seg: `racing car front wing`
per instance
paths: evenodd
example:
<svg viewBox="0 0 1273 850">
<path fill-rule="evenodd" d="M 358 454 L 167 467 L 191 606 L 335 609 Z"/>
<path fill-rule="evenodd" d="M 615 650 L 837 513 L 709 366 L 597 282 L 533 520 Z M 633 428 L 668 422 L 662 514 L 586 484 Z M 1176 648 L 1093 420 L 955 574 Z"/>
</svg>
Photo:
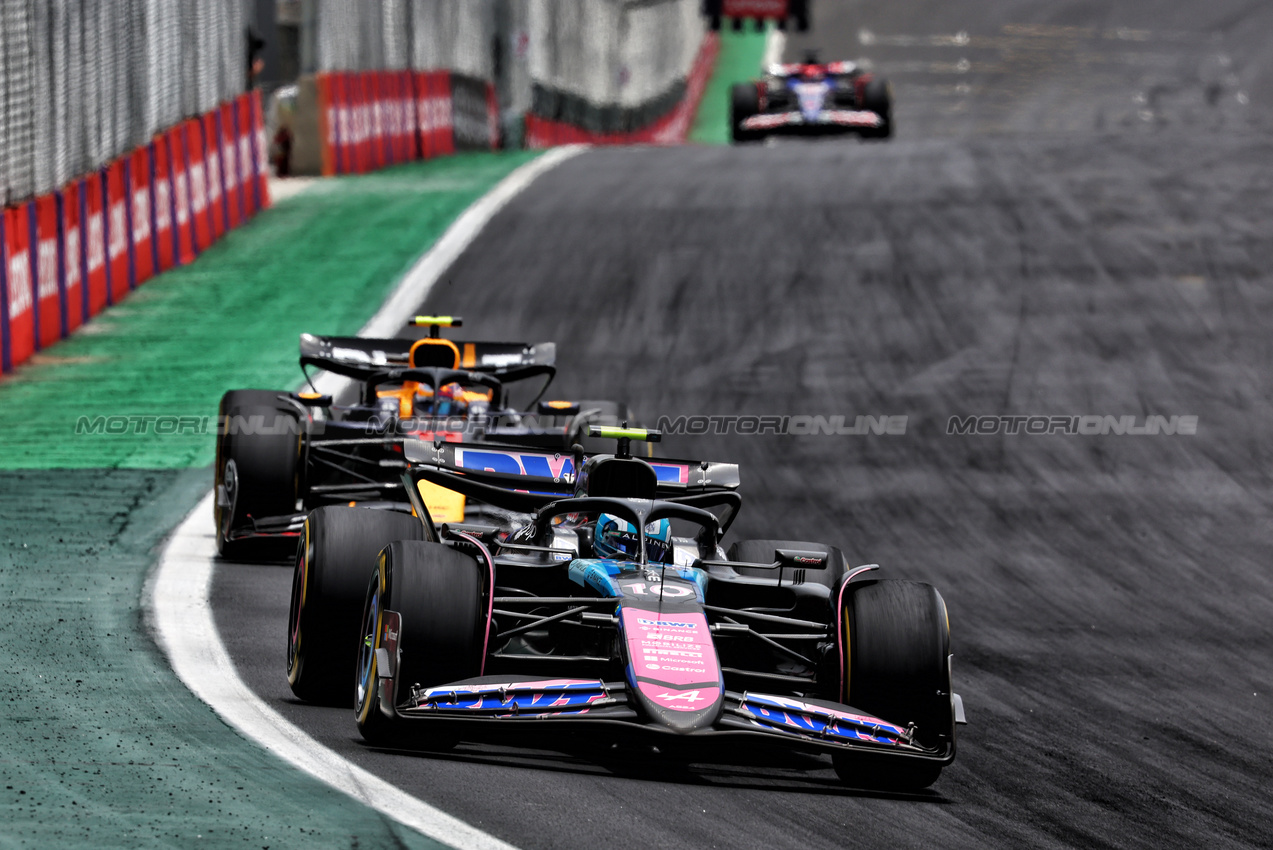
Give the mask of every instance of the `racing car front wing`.
<svg viewBox="0 0 1273 850">
<path fill-rule="evenodd" d="M 381 676 L 377 690 L 380 710 L 386 717 L 450 726 L 452 731 L 495 722 L 506 729 L 519 722 L 535 721 L 535 727 L 610 724 L 635 732 L 696 739 L 730 737 L 765 739 L 804 750 L 825 753 L 851 751 L 881 754 L 950 764 L 955 754 L 953 730 L 943 751 L 924 748 L 915 740 L 915 728 L 905 728 L 845 706 L 834 707 L 828 703 L 758 693 L 725 691 L 720 715 L 712 725 L 686 732 L 646 720 L 634 706 L 626 683 L 587 679 L 538 679 L 464 682 L 426 689 L 412 688 L 403 705 L 393 705 L 394 683 L 390 677 Z M 392 670 L 389 654 L 385 652 L 377 666 L 380 671 Z"/>
<path fill-rule="evenodd" d="M 833 109 L 819 111 L 815 117 L 810 119 L 798 111 L 759 114 L 744 119 L 739 126 L 743 131 L 768 131 L 810 129 L 832 129 L 836 128 L 855 129 L 878 129 L 884 126 L 884 119 L 875 112 L 867 110 L 838 110 Z"/>
</svg>

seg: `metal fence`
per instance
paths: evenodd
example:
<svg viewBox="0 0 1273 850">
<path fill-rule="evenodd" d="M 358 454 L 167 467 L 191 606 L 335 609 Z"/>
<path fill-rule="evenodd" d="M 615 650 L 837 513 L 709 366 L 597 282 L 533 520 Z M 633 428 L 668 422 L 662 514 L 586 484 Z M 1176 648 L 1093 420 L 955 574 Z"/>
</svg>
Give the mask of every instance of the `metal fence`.
<svg viewBox="0 0 1273 850">
<path fill-rule="evenodd" d="M 705 34 L 700 0 L 359 0 L 309 0 L 301 27 L 303 72 L 414 69 L 451 71 L 453 75 L 495 83 L 506 125 L 538 104 L 549 103 L 552 111 L 573 113 L 607 111 L 657 112 L 677 97 Z"/>
<path fill-rule="evenodd" d="M 302 27 L 302 68 L 303 72 L 419 69 L 423 70 L 446 69 L 478 79 L 492 80 L 494 76 L 493 40 L 496 36 L 497 9 L 509 0 L 378 0 L 313 0 L 305 5 Z"/>
<path fill-rule="evenodd" d="M 585 100 L 594 106 L 638 107 L 661 96 L 684 80 L 701 44 L 704 31 L 698 0 L 528 0 L 530 16 L 529 73 L 534 85 Z"/>
<path fill-rule="evenodd" d="M 8 204 L 48 192 L 149 140 L 158 131 L 210 109 L 245 89 L 250 0 L 0 0 L 0 203 Z M 697 0 L 306 0 L 301 4 L 301 71 L 446 69 L 458 77 L 495 83 L 506 126 L 546 99 L 554 113 L 606 110 L 659 109 L 685 78 L 703 34 Z"/>
<path fill-rule="evenodd" d="M 243 91 L 246 83 L 247 0 L 0 0 L 0 202 L 9 203 L 48 192 L 149 140 L 156 132 L 209 109 Z"/>
</svg>

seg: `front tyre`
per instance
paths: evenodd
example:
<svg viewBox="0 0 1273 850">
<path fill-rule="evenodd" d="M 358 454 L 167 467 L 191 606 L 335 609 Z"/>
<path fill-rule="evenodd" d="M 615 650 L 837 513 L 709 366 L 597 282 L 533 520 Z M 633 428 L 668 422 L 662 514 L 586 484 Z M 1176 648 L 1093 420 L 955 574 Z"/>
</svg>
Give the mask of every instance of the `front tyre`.
<svg viewBox="0 0 1273 850">
<path fill-rule="evenodd" d="M 762 137 L 760 133 L 743 129 L 742 124 L 747 119 L 760 113 L 759 92 L 756 83 L 739 83 L 732 86 L 731 91 L 731 101 L 730 118 L 732 138 L 734 143 L 743 143 L 755 141 Z"/>
<path fill-rule="evenodd" d="M 949 629 L 945 602 L 931 585 L 910 581 L 881 580 L 854 582 L 845 588 L 838 643 L 843 663 L 840 702 L 899 726 L 915 725 L 918 744 L 942 752 L 953 746 L 954 712 L 949 670 Z M 845 783 L 899 790 L 918 790 L 928 787 L 940 776 L 942 764 L 874 754 L 836 753 L 832 758 L 838 775 Z"/>
<path fill-rule="evenodd" d="M 368 579 L 375 568 L 378 552 L 393 540 L 420 540 L 425 536 L 422 521 L 408 514 L 367 508 L 329 506 L 316 509 L 307 517 L 296 557 L 289 614 L 287 661 L 288 682 L 294 694 L 305 702 L 349 706 L 348 676 L 356 657 L 363 604 Z"/>
<path fill-rule="evenodd" d="M 864 138 L 890 138 L 893 131 L 892 108 L 892 93 L 891 86 L 886 79 L 877 77 L 872 79 L 864 86 L 862 107 L 879 115 L 883 120 L 883 126 L 863 133 Z"/>
<path fill-rule="evenodd" d="M 487 609 L 483 603 L 483 572 L 474 558 L 440 544 L 417 541 L 396 541 L 382 550 L 364 602 L 355 680 L 357 723 L 361 735 L 372 744 L 409 743 L 436 748 L 452 745 L 455 740 L 437 735 L 408 737 L 400 725 L 427 733 L 427 721 L 403 724 L 381 712 L 377 686 L 380 673 L 376 650 L 393 651 L 393 636 L 385 633 L 385 612 L 392 611 L 399 615 L 399 629 L 396 639 L 396 672 L 394 678 L 397 692 L 404 695 L 413 686 L 426 688 L 481 676 L 487 633 Z"/>
</svg>

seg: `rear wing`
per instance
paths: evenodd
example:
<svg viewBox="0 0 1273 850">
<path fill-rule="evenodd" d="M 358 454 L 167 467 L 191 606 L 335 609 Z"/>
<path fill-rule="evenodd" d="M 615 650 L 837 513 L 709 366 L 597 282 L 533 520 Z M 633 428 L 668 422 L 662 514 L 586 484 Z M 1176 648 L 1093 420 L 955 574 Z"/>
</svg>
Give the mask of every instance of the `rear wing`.
<svg viewBox="0 0 1273 850">
<path fill-rule="evenodd" d="M 482 502 L 510 510 L 530 513 L 553 501 L 574 495 L 577 459 L 570 454 L 486 443 L 476 444 L 407 440 L 404 444 L 404 455 L 409 464 L 410 474 Z M 659 498 L 696 503 L 714 494 L 727 494 L 723 502 L 735 504 L 740 481 L 738 464 L 668 459 L 642 459 L 653 467 L 658 480 L 657 493 Z"/>
<path fill-rule="evenodd" d="M 766 70 L 767 75 L 779 77 L 790 77 L 800 75 L 808 65 L 802 63 L 782 63 L 770 65 Z M 819 66 L 825 74 L 833 76 L 851 74 L 859 67 L 854 61 L 837 61 L 826 63 L 820 63 Z"/>
<path fill-rule="evenodd" d="M 323 336 L 302 333 L 299 342 L 301 368 L 309 366 L 352 378 L 361 379 L 389 369 L 410 367 L 410 350 L 417 341 L 412 339 Z M 498 377 L 515 377 L 516 373 L 526 367 L 555 366 L 555 343 L 492 342 L 452 340 L 459 356 L 458 369 L 492 374 Z M 533 374 L 544 374 L 542 368 Z"/>
</svg>

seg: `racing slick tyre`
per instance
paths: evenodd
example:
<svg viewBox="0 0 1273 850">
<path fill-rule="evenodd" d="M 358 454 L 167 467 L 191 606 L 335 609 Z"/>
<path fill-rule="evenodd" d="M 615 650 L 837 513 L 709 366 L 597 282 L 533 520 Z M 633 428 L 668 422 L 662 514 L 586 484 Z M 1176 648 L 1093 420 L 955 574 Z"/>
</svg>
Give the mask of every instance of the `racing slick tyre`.
<svg viewBox="0 0 1273 850">
<path fill-rule="evenodd" d="M 734 143 L 745 143 L 759 140 L 762 135 L 756 132 L 743 130 L 741 126 L 743 121 L 760 113 L 759 94 L 756 83 L 739 83 L 732 86 L 731 91 L 731 99 L 730 122 L 732 130 L 732 139 Z"/>
<path fill-rule="evenodd" d="M 378 552 L 393 540 L 421 540 L 425 530 L 420 520 L 403 512 L 327 505 L 309 513 L 296 555 L 288 623 L 287 680 L 294 694 L 303 701 L 347 707 L 350 703 L 350 674 L 357 656 L 360 623 L 368 579 L 375 568 Z"/>
<path fill-rule="evenodd" d="M 840 548 L 819 543 L 799 541 L 757 539 L 736 541 L 728 550 L 727 558 L 732 561 L 759 563 L 773 563 L 776 559 L 776 549 L 790 549 L 812 551 L 829 551 L 831 558 L 826 570 L 796 571 L 795 583 L 810 582 L 824 585 L 829 588 L 836 588 L 846 571 L 846 560 Z M 742 567 L 733 567 L 738 574 L 771 578 L 778 581 L 778 571 Z M 792 583 L 792 575 L 784 576 L 787 583 Z"/>
<path fill-rule="evenodd" d="M 377 649 L 394 650 L 386 644 L 394 639 L 382 625 L 385 611 L 394 611 L 400 616 L 395 681 L 400 699 L 412 686 L 429 687 L 480 676 L 487 629 L 487 611 L 483 603 L 483 574 L 475 558 L 437 543 L 408 540 L 392 542 L 383 550 L 365 594 L 356 671 L 356 704 L 358 729 L 365 739 L 374 744 L 405 743 L 436 748 L 455 744 L 454 737 L 430 735 L 427 723 L 403 723 L 385 716 L 380 709 L 377 688 L 378 666 Z"/>
<path fill-rule="evenodd" d="M 800 32 L 807 32 L 810 28 L 810 0 L 792 0 L 789 7 L 790 14 L 794 18 L 796 29 Z"/>
<path fill-rule="evenodd" d="M 251 524 L 249 519 L 295 513 L 299 484 L 301 433 L 299 412 L 280 398 L 282 392 L 263 390 L 237 390 L 225 393 L 220 403 L 218 423 L 224 423 L 225 432 L 218 440 L 216 450 L 214 516 L 218 553 L 226 559 L 246 559 L 281 555 L 291 548 L 293 539 L 231 539 L 231 531 Z"/>
<path fill-rule="evenodd" d="M 892 104 L 891 87 L 886 79 L 876 77 L 871 80 L 864 86 L 862 108 L 876 113 L 882 117 L 884 122 L 883 126 L 877 129 L 866 131 L 861 134 L 865 138 L 889 138 L 892 134 L 892 116 L 891 112 Z"/>
<path fill-rule="evenodd" d="M 896 580 L 856 581 L 844 588 L 843 634 L 838 635 L 843 661 L 841 703 L 898 725 L 915 724 L 917 742 L 926 747 L 941 749 L 952 743 L 954 716 L 949 670 L 949 630 L 945 602 L 930 584 Z M 837 774 L 848 784 L 896 790 L 920 790 L 934 783 L 942 771 L 942 765 L 884 755 L 837 753 L 832 756 Z"/>
</svg>

